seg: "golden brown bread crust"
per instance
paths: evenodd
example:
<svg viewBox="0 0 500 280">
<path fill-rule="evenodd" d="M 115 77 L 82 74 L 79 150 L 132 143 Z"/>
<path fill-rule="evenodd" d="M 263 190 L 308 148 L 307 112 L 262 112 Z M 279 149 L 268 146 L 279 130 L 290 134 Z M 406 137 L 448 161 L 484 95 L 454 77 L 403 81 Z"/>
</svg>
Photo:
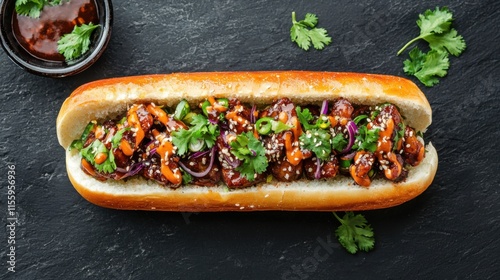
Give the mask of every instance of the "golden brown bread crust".
<svg viewBox="0 0 500 280">
<path fill-rule="evenodd" d="M 422 132 L 431 124 L 432 114 L 430 106 L 424 95 L 414 83 L 402 78 L 391 76 L 351 73 L 285 71 L 281 72 L 227 72 L 174 74 L 127 77 L 102 80 L 86 84 L 76 89 L 62 106 L 57 119 L 57 135 L 60 144 L 65 148 L 79 136 L 88 122 L 95 119 L 101 119 L 122 113 L 133 103 L 150 101 L 171 106 L 185 98 L 195 105 L 209 96 L 222 97 L 235 97 L 245 102 L 268 104 L 275 98 L 287 97 L 298 104 L 319 103 L 324 99 L 332 100 L 338 97 L 344 97 L 357 104 L 372 105 L 387 102 L 396 104 L 409 125 Z M 428 144 L 425 161 L 411 171 L 406 182 L 395 184 L 387 180 L 375 180 L 369 188 L 359 187 L 349 178 L 337 178 L 327 181 L 312 181 L 302 180 L 291 183 L 271 183 L 240 190 L 229 190 L 224 186 L 208 188 L 187 185 L 175 190 L 141 179 L 133 179 L 126 182 L 100 182 L 83 173 L 79 166 L 79 156 L 74 152 L 68 152 L 66 157 L 68 175 L 76 190 L 90 202 L 105 207 L 123 209 L 178 211 L 243 211 L 272 210 L 347 211 L 377 209 L 398 205 L 419 195 L 431 184 L 437 169 L 437 153 L 433 146 Z"/>
<path fill-rule="evenodd" d="M 431 123 L 432 111 L 426 97 L 414 83 L 406 79 L 394 76 L 352 73 L 297 71 L 282 71 L 280 72 L 232 72 L 188 73 L 136 76 L 100 80 L 83 85 L 75 90 L 63 104 L 57 119 L 57 135 L 60 144 L 66 149 L 74 139 L 79 137 L 88 121 L 124 112 L 127 106 L 139 102 L 151 101 L 165 105 L 172 106 L 184 98 L 195 105 L 209 96 L 222 97 L 235 97 L 245 102 L 269 104 L 275 99 L 288 96 L 295 104 L 315 103 L 320 104 L 323 99 L 331 100 L 342 96 L 356 104 L 373 105 L 384 102 L 390 102 L 396 104 L 411 126 L 418 131 L 424 131 Z"/>
</svg>

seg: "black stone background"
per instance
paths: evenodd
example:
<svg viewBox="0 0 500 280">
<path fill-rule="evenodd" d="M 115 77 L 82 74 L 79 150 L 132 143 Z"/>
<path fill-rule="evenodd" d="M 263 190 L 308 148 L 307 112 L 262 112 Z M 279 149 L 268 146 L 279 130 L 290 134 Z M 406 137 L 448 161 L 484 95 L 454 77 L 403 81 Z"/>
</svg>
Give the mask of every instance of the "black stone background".
<svg viewBox="0 0 500 280">
<path fill-rule="evenodd" d="M 365 279 L 499 279 L 500 248 L 499 163 L 500 112 L 499 51 L 500 3 L 494 0 L 480 1 L 212 1 L 116 1 L 114 5 L 114 29 L 109 48 L 94 66 L 75 77 L 53 79 L 30 75 L 11 63 L 4 52 L 0 52 L 0 156 L 1 208 L 2 225 L 7 225 L 7 164 L 16 164 L 16 209 L 18 216 L 16 232 L 16 273 L 7 272 L 7 230 L 0 230 L 0 279 Z M 66 175 L 63 150 L 56 140 L 55 122 L 61 103 L 77 86 L 96 79 L 137 74 L 203 71 L 273 70 L 303 70 L 348 71 L 404 75 L 402 62 L 408 55 L 396 56 L 397 49 L 420 32 L 415 23 L 419 13 L 439 5 L 450 7 L 456 19 L 454 25 L 467 41 L 468 49 L 458 58 L 452 57 L 448 76 L 433 88 L 426 88 L 415 80 L 431 102 L 434 116 L 425 138 L 437 147 L 440 158 L 437 176 L 427 191 L 417 198 L 403 205 L 389 209 L 363 212 L 376 233 L 376 249 L 369 253 L 348 254 L 337 242 L 333 234 L 338 224 L 331 213 L 296 212 L 224 213 L 184 213 L 120 211 L 101 208 L 88 203 L 75 192 Z M 319 26 L 327 28 L 334 42 L 323 51 L 303 51 L 289 40 L 292 10 L 302 19 L 307 11 L 319 15 Z"/>
</svg>

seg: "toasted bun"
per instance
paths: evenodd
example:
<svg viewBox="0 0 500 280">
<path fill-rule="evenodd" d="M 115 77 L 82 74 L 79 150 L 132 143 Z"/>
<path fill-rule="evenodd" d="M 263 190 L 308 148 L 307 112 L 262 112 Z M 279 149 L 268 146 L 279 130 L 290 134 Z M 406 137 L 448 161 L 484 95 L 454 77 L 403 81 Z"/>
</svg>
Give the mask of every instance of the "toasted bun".
<svg viewBox="0 0 500 280">
<path fill-rule="evenodd" d="M 188 99 L 194 106 L 209 96 L 222 97 L 235 97 L 246 103 L 269 104 L 276 98 L 287 97 L 297 104 L 320 104 L 323 99 L 332 100 L 339 97 L 345 97 L 354 104 L 373 105 L 388 101 L 398 106 L 407 124 L 419 131 L 425 131 L 431 122 L 432 112 L 428 101 L 416 85 L 407 79 L 391 76 L 350 73 L 286 71 L 282 72 L 236 72 L 190 73 L 125 77 L 97 81 L 78 87 L 63 104 L 57 119 L 57 134 L 60 145 L 67 149 L 73 140 L 78 138 L 89 121 L 112 117 L 124 113 L 129 105 L 140 102 L 151 102 L 173 106 L 182 99 Z M 85 174 L 80 167 L 80 157 L 76 151 L 67 151 L 66 158 L 68 176 L 76 189 L 82 196 L 92 203 L 108 208 L 177 211 L 243 211 L 266 210 L 352 211 L 384 208 L 398 205 L 419 195 L 431 184 L 436 172 L 438 160 L 436 151 L 430 143 L 426 148 L 426 157 L 418 166 L 411 169 L 408 177 L 404 182 L 396 183 L 386 180 L 374 180 L 369 188 L 357 186 L 351 178 L 339 176 L 330 180 L 301 180 L 290 183 L 273 182 L 243 189 L 229 190 L 224 186 L 213 187 L 183 186 L 178 189 L 171 189 L 141 178 L 124 181 L 99 181 Z"/>
</svg>

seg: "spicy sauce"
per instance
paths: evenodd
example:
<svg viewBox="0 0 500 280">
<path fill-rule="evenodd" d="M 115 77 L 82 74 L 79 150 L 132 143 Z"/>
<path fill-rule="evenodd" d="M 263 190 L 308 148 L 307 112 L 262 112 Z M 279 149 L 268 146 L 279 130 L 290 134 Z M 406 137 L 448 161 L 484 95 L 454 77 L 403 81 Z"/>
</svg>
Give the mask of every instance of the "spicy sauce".
<svg viewBox="0 0 500 280">
<path fill-rule="evenodd" d="M 94 0 L 72 0 L 64 2 L 60 5 L 53 6 L 47 5 L 43 8 L 39 18 L 34 18 L 18 15 L 14 12 L 12 25 L 14 34 L 17 40 L 26 51 L 38 58 L 51 61 L 65 61 L 64 56 L 57 51 L 57 42 L 63 35 L 71 33 L 75 25 L 89 24 L 91 22 L 95 24 L 99 23 L 97 9 Z"/>
</svg>

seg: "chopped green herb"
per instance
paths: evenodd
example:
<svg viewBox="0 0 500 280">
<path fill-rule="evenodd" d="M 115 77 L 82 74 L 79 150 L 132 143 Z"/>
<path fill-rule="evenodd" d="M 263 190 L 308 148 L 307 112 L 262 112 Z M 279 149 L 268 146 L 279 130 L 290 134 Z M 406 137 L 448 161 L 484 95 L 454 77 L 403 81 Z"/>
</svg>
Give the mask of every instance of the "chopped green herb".
<svg viewBox="0 0 500 280">
<path fill-rule="evenodd" d="M 66 61 L 70 61 L 75 59 L 79 57 L 89 50 L 90 42 L 91 44 L 90 37 L 94 29 L 95 29 L 101 25 L 95 25 L 92 23 L 87 24 L 83 24 L 80 26 L 75 26 L 72 32 L 63 36 L 59 39 L 57 48 L 59 53 L 65 57 Z"/>
<path fill-rule="evenodd" d="M 234 141 L 230 143 L 231 149 L 231 153 L 243 162 L 235 169 L 240 172 L 242 176 L 246 177 L 250 181 L 255 180 L 255 173 L 260 174 L 266 171 L 268 164 L 267 159 L 265 155 L 265 150 L 260 141 L 255 138 L 252 132 L 249 132 L 238 135 Z"/>
<path fill-rule="evenodd" d="M 301 48 L 306 51 L 310 48 L 311 43 L 316 50 L 322 50 L 325 46 L 330 44 L 332 40 L 327 33 L 326 29 L 322 28 L 317 28 L 318 18 L 315 14 L 307 13 L 305 16 L 304 20 L 297 21 L 296 19 L 295 12 L 292 12 L 292 26 L 290 30 L 290 35 L 292 42 L 295 42 Z"/>
<path fill-rule="evenodd" d="M 347 212 L 341 219 L 334 211 L 333 214 L 335 217 L 341 224 L 337 229 L 335 233 L 340 243 L 346 250 L 352 254 L 354 254 L 360 250 L 368 252 L 374 248 L 375 241 L 374 236 L 373 230 L 370 225 L 367 224 L 367 220 L 363 215 L 359 214 L 356 215 L 352 212 Z"/>
</svg>

